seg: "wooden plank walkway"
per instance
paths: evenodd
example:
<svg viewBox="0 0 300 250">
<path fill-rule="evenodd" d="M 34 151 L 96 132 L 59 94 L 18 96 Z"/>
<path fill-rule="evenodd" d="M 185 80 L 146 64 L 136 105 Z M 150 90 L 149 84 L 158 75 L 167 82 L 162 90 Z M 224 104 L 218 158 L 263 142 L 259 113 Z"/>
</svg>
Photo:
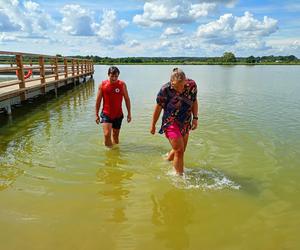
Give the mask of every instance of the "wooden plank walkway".
<svg viewBox="0 0 300 250">
<path fill-rule="evenodd" d="M 5 108 L 9 114 L 11 111 L 11 105 L 24 101 L 29 97 L 33 97 L 36 95 L 44 94 L 51 89 L 55 89 L 55 93 L 59 87 L 72 83 L 76 84 L 80 79 L 84 79 L 88 76 L 93 76 L 94 72 L 94 66 L 92 61 L 83 59 L 53 56 L 15 52 L 0 51 L 0 58 L 3 60 L 11 60 L 11 64 L 10 67 L 0 65 L 0 74 L 15 73 L 17 78 L 18 79 L 0 82 L 0 108 Z M 23 60 L 27 62 L 24 66 Z"/>
</svg>

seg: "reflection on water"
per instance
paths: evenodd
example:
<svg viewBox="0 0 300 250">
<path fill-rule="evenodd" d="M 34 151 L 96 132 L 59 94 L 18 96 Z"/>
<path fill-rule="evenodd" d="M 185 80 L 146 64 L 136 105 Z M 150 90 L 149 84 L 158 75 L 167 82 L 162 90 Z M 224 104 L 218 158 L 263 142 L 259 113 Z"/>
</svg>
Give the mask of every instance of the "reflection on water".
<svg viewBox="0 0 300 250">
<path fill-rule="evenodd" d="M 193 214 L 192 208 L 189 206 L 185 191 L 176 189 L 172 189 L 164 194 L 162 198 L 158 198 L 158 196 L 152 195 L 151 198 L 153 205 L 152 223 L 156 226 L 155 235 L 158 240 L 164 241 L 167 248 L 180 250 L 183 249 L 188 249 L 189 245 L 189 237 L 186 228 L 189 224 Z"/>
<path fill-rule="evenodd" d="M 132 99 L 133 122 L 129 124 L 123 123 L 119 146 L 109 150 L 104 149 L 102 129 L 94 121 L 94 110 L 97 86 L 107 75 L 107 66 L 96 66 L 95 83 L 91 81 L 59 94 L 58 98 L 48 95 L 23 107 L 15 107 L 11 121 L 0 118 L 0 229 L 2 236 L 1 249 L 22 249 L 24 242 L 36 246 L 43 246 L 47 249 L 53 249 L 53 242 L 61 242 L 59 249 L 72 249 L 76 246 L 83 249 L 115 249 L 300 249 L 298 237 L 300 212 L 299 194 L 300 136 L 299 67 L 255 67 L 183 66 L 186 73 L 198 83 L 200 108 L 198 129 L 192 132 L 186 154 L 186 173 L 184 178 L 170 175 L 171 163 L 163 161 L 163 156 L 169 149 L 169 145 L 163 136 L 148 134 L 156 93 L 169 76 L 171 66 L 121 66 L 120 68 Z M 16 214 L 28 214 L 27 218 L 38 218 L 38 220 L 20 220 L 6 214 L 12 212 Z"/>
<path fill-rule="evenodd" d="M 87 107 L 87 103 L 91 95 L 94 95 L 94 79 L 88 81 L 70 90 L 64 91 L 60 91 L 58 98 L 50 95 L 43 96 L 38 99 L 23 106 L 17 106 L 13 111 L 13 117 L 1 116 L 0 123 L 0 190 L 3 190 L 12 184 L 18 176 L 22 175 L 28 167 L 39 166 L 44 165 L 48 166 L 57 156 L 57 154 L 50 154 L 53 149 L 49 149 L 52 144 L 59 145 L 62 140 L 64 140 L 65 130 L 69 129 L 68 123 L 75 119 L 77 114 Z M 80 99 L 80 104 L 75 100 Z"/>
<path fill-rule="evenodd" d="M 125 212 L 127 200 L 128 196 L 130 192 L 127 186 L 126 182 L 131 181 L 133 176 L 133 172 L 128 171 L 127 169 L 123 169 L 122 166 L 126 166 L 127 162 L 122 156 L 119 146 L 115 146 L 111 149 L 105 149 L 104 166 L 99 169 L 97 173 L 97 181 L 104 185 L 104 189 L 98 192 L 106 199 L 112 200 L 115 205 L 113 206 L 112 217 L 107 220 L 112 221 L 119 223 L 127 220 Z"/>
<path fill-rule="evenodd" d="M 0 164 L 0 191 L 1 191 L 7 188 L 13 184 L 13 183 L 19 175 L 23 174 L 23 171 L 14 166 L 11 166 Z"/>
</svg>

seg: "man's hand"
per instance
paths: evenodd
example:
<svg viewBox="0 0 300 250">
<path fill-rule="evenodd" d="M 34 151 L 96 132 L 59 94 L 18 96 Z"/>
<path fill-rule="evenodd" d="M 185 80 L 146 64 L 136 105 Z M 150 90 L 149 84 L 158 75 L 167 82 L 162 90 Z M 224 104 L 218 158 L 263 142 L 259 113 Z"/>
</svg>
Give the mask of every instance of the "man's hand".
<svg viewBox="0 0 300 250">
<path fill-rule="evenodd" d="M 198 126 L 198 120 L 194 119 L 192 121 L 192 128 L 190 129 L 195 130 Z"/>
<path fill-rule="evenodd" d="M 100 119 L 99 115 L 96 115 L 95 123 L 96 122 L 98 125 L 100 123 Z"/>
<path fill-rule="evenodd" d="M 154 135 L 156 131 L 156 129 L 155 125 L 152 125 L 150 131 L 150 133 Z"/>
<path fill-rule="evenodd" d="M 127 116 L 127 122 L 130 123 L 132 118 L 131 119 L 131 115 L 129 113 Z"/>
</svg>

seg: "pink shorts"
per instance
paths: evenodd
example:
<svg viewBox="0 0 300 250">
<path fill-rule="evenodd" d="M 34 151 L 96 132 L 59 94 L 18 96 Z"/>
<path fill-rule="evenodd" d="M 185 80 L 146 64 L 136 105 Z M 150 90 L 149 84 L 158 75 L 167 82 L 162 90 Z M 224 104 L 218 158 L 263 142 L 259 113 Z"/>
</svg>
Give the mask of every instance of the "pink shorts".
<svg viewBox="0 0 300 250">
<path fill-rule="evenodd" d="M 180 137 L 182 137 L 182 135 L 179 128 L 178 124 L 175 122 L 169 126 L 165 131 L 165 136 L 169 139 L 176 139 Z"/>
</svg>

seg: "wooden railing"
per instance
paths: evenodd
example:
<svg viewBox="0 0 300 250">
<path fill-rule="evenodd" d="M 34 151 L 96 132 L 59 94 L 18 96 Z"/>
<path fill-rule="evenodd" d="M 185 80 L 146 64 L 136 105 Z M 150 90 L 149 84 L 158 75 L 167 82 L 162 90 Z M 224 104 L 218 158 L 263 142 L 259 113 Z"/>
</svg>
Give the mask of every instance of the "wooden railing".
<svg viewBox="0 0 300 250">
<path fill-rule="evenodd" d="M 74 79 L 94 74 L 94 66 L 92 60 L 77 58 L 55 56 L 36 54 L 17 52 L 0 51 L 0 75 L 10 75 L 16 79 L 0 82 L 0 97 L 8 94 L 19 92 L 22 100 L 26 99 L 25 91 L 30 88 L 39 86 L 45 91 L 47 85 L 51 83 L 55 83 L 73 78 Z M 32 70 L 32 75 L 27 73 Z M 24 77 L 29 75 L 31 77 Z"/>
</svg>

